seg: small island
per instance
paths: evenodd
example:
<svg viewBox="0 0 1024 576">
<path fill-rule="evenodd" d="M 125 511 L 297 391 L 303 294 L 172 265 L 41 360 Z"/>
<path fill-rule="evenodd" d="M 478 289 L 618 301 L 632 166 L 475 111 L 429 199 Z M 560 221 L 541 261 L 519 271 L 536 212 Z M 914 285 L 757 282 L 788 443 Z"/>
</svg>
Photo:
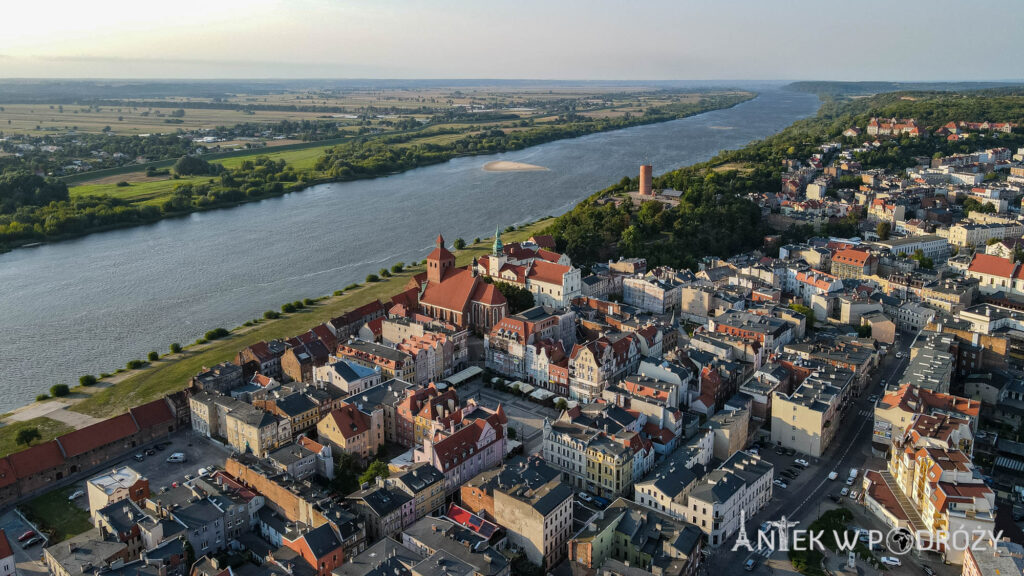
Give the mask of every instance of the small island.
<svg viewBox="0 0 1024 576">
<path fill-rule="evenodd" d="M 548 168 L 527 163 L 508 161 L 492 161 L 484 164 L 483 170 L 490 172 L 509 172 L 532 171 L 548 171 Z"/>
</svg>

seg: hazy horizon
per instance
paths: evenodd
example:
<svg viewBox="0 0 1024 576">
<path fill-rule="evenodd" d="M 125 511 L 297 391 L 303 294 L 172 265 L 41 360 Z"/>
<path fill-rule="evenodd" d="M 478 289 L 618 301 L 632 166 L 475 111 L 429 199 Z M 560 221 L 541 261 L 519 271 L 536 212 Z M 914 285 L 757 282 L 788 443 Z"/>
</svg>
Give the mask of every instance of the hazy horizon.
<svg viewBox="0 0 1024 576">
<path fill-rule="evenodd" d="M 960 32 L 965 26 L 963 3 L 947 0 L 891 2 L 864 0 L 852 6 L 800 0 L 785 3 L 742 0 L 727 2 L 659 0 L 627 6 L 611 0 L 550 2 L 534 0 L 483 3 L 455 0 L 420 3 L 404 0 L 341 3 L 328 0 L 183 0 L 171 6 L 108 0 L 89 3 L 44 1 L 7 6 L 0 28 L 0 76 L 9 79 L 233 79 L 244 80 L 271 79 L 468 79 L 607 82 L 698 81 L 716 82 L 816 80 L 926 82 L 959 81 L 1018 81 L 1024 74 L 1014 41 L 1024 25 L 1024 3 L 1014 0 L 994 0 L 984 6 L 985 33 Z"/>
</svg>

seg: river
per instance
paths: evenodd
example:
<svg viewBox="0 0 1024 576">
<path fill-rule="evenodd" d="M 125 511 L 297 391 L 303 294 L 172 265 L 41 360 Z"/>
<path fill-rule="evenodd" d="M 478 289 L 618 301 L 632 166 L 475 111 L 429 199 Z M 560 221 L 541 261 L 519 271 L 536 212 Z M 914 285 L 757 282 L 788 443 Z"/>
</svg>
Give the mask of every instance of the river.
<svg viewBox="0 0 1024 576">
<path fill-rule="evenodd" d="M 464 158 L 379 179 L 319 185 L 297 193 L 227 209 L 198 213 L 145 226 L 99 233 L 68 241 L 15 250 L 0 257 L 0 412 L 25 404 L 56 383 L 76 384 L 79 375 L 113 371 L 132 358 L 144 358 L 150 349 L 165 352 L 171 342 L 190 343 L 212 327 L 234 327 L 288 301 L 327 294 L 395 262 L 424 259 L 439 231 L 448 239 L 487 237 L 497 228 L 563 213 L 593 192 L 636 172 L 641 162 L 652 162 L 656 174 L 708 159 L 722 149 L 733 149 L 771 134 L 817 111 L 816 96 L 757 86 L 760 96 L 737 106 L 678 120 L 558 141 L 515 152 Z M 488 172 L 481 167 L 494 159 L 541 165 L 549 171 Z"/>
</svg>

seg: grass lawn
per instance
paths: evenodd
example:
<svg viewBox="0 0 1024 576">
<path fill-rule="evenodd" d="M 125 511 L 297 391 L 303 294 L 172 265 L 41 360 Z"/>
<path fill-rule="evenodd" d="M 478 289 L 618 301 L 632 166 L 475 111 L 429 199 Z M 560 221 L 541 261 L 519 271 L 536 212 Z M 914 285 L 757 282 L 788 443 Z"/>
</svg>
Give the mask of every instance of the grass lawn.
<svg viewBox="0 0 1024 576">
<path fill-rule="evenodd" d="M 209 175 L 202 177 L 185 177 L 178 179 L 167 179 L 144 182 L 133 182 L 128 186 L 118 187 L 116 183 L 92 184 L 85 184 L 69 187 L 69 193 L 72 198 L 91 195 L 105 195 L 134 202 L 144 202 L 169 198 L 176 187 L 187 183 L 198 184 L 210 181 Z"/>
<path fill-rule="evenodd" d="M 17 444 L 16 439 L 18 432 L 23 429 L 37 428 L 41 435 L 41 440 L 33 441 L 33 445 L 51 440 L 61 435 L 74 430 L 74 428 L 63 423 L 46 417 L 38 417 L 21 422 L 16 422 L 0 427 L 0 457 L 4 457 L 12 453 L 25 449 L 25 446 Z"/>
<path fill-rule="evenodd" d="M 254 154 L 220 159 L 210 159 L 211 162 L 221 164 L 227 168 L 237 168 L 243 161 L 265 156 L 275 161 L 283 159 L 297 172 L 312 170 L 318 158 L 323 155 L 326 149 L 334 146 L 332 145 L 314 147 L 295 150 L 287 150 L 273 153 L 272 148 L 266 148 L 252 151 Z"/>
<path fill-rule="evenodd" d="M 29 520 L 49 535 L 51 545 L 82 533 L 92 528 L 88 512 L 68 502 L 68 497 L 76 487 L 72 486 L 51 491 L 21 506 L 21 510 Z"/>
<path fill-rule="evenodd" d="M 263 320 L 254 326 L 234 329 L 231 336 L 205 344 L 188 346 L 174 358 L 154 362 L 145 368 L 126 374 L 123 379 L 102 389 L 89 390 L 90 397 L 74 405 L 69 409 L 101 418 L 117 415 L 129 409 L 185 387 L 189 379 L 204 367 L 233 359 L 239 350 L 258 341 L 294 336 L 347 311 L 376 299 L 385 300 L 399 292 L 412 275 L 424 270 L 422 264 L 376 283 L 365 284 L 342 295 L 325 298 L 314 305 L 275 320 Z M 479 244 L 470 245 L 455 254 L 459 266 L 469 265 L 473 258 L 488 254 L 492 242 L 484 238 Z M 550 221 L 542 220 L 502 236 L 507 241 L 524 240 L 549 225 Z"/>
</svg>

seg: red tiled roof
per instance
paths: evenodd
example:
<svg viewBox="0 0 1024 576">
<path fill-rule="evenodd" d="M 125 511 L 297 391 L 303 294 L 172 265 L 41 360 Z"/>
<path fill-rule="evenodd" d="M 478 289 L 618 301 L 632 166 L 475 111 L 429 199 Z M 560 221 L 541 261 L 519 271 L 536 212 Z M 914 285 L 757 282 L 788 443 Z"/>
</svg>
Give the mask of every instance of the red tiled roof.
<svg viewBox="0 0 1024 576">
<path fill-rule="evenodd" d="M 381 335 L 382 331 L 383 317 L 379 317 L 369 322 L 365 325 L 375 337 Z"/>
<path fill-rule="evenodd" d="M 427 259 L 439 261 L 442 260 L 454 260 L 454 255 L 444 247 L 444 241 L 443 236 L 439 234 L 436 241 L 436 246 L 432 252 L 428 255 Z"/>
<path fill-rule="evenodd" d="M 165 423 L 174 421 L 175 417 L 164 398 L 159 399 L 131 409 L 130 412 L 139 428 L 140 429 L 150 429 Z"/>
<path fill-rule="evenodd" d="M 64 456 L 59 445 L 55 440 L 36 445 L 22 451 L 11 454 L 8 458 L 19 479 L 25 478 L 60 465 L 64 462 Z"/>
<path fill-rule="evenodd" d="M 494 285 L 483 282 L 479 282 L 472 296 L 472 301 L 491 306 L 499 306 L 507 302 L 506 298 Z"/>
<path fill-rule="evenodd" d="M 391 301 L 392 305 L 402 305 L 408 310 L 412 310 L 416 308 L 418 304 L 419 287 L 415 286 L 407 289 L 392 296 Z"/>
<path fill-rule="evenodd" d="M 299 440 L 299 444 L 313 452 L 318 453 L 322 450 L 324 446 L 320 443 L 313 440 L 305 436 L 300 436 Z"/>
<path fill-rule="evenodd" d="M 440 283 L 429 282 L 420 300 L 422 304 L 453 311 L 463 312 L 467 310 L 473 294 L 479 281 L 469 270 L 461 269 L 455 269 L 450 271 Z"/>
<path fill-rule="evenodd" d="M 552 263 L 544 260 L 534 260 L 529 270 L 527 277 L 533 280 L 553 284 L 562 285 L 563 281 L 563 275 L 571 271 L 570 267 Z"/>
<path fill-rule="evenodd" d="M 4 488 L 13 484 L 17 481 L 17 474 L 10 461 L 9 458 L 2 458 L 0 461 L 0 488 Z"/>
<path fill-rule="evenodd" d="M 542 248 L 552 250 L 556 247 L 556 243 L 554 238 L 550 235 L 536 235 L 530 237 L 529 240 L 530 241 Z"/>
<path fill-rule="evenodd" d="M 442 470 L 449 470 L 457 465 L 470 455 L 470 448 L 473 448 L 473 454 L 478 453 L 477 446 L 480 439 L 488 428 L 494 429 L 496 443 L 503 438 L 503 427 L 497 423 L 497 417 L 493 415 L 485 419 L 479 418 L 451 435 L 438 441 L 434 445 L 434 451 L 438 460 L 442 466 Z"/>
<path fill-rule="evenodd" d="M 9 541 L 3 529 L 0 529 L 0 559 L 4 559 L 13 556 L 13 552 Z"/>
<path fill-rule="evenodd" d="M 968 270 L 972 272 L 1008 278 L 1012 277 L 1017 266 L 1013 261 L 992 255 L 978 253 L 974 255 Z"/>
<path fill-rule="evenodd" d="M 549 262 L 554 263 L 558 263 L 562 255 L 555 252 L 543 249 L 539 249 L 537 252 L 537 257 Z"/>
<path fill-rule="evenodd" d="M 836 252 L 831 261 L 862 267 L 866 265 L 870 257 L 870 254 L 864 251 L 852 249 L 844 249 Z"/>
<path fill-rule="evenodd" d="M 354 406 L 349 404 L 345 404 L 340 408 L 332 411 L 329 415 L 334 421 L 341 434 L 347 439 L 352 438 L 366 432 L 370 429 L 370 418 Z"/>
<path fill-rule="evenodd" d="M 125 414 L 101 421 L 81 429 L 62 435 L 58 439 L 66 457 L 73 457 L 110 444 L 136 433 L 138 429 L 130 414 Z"/>
</svg>

